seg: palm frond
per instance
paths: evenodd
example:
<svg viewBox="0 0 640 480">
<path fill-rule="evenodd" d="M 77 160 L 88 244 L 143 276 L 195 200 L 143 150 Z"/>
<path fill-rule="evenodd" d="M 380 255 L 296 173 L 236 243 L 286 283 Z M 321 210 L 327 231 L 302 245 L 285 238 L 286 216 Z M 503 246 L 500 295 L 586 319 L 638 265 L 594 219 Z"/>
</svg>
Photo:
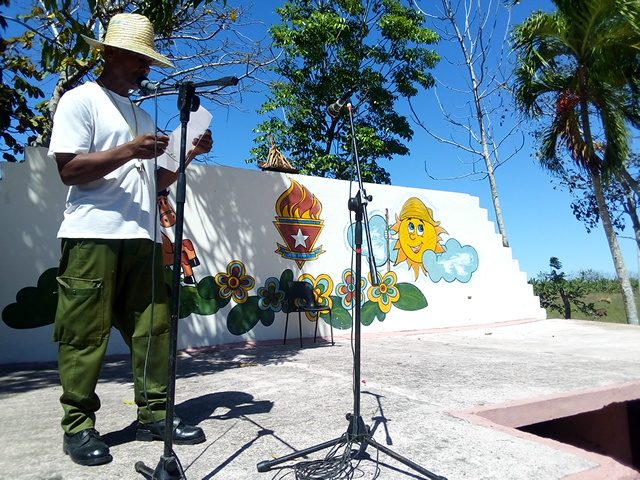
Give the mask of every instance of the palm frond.
<svg viewBox="0 0 640 480">
<path fill-rule="evenodd" d="M 601 120 L 604 128 L 606 145 L 604 156 L 604 171 L 617 171 L 625 165 L 630 153 L 630 132 L 624 117 L 616 105 L 605 102 L 605 105 L 600 110 Z"/>
<path fill-rule="evenodd" d="M 517 56 L 514 89 L 517 107 L 530 116 L 539 116 L 544 106 L 555 102 L 555 111 L 547 110 L 553 121 L 541 137 L 539 160 L 546 168 L 557 169 L 561 146 L 565 148 L 571 159 L 581 167 L 604 174 L 623 165 L 629 153 L 629 123 L 640 126 L 640 0 L 551 0 L 558 10 L 552 13 L 536 12 L 514 30 L 513 39 Z M 585 131 L 591 131 L 594 125 L 582 125 L 578 113 L 585 105 L 589 110 L 588 122 L 598 118 L 600 123 L 603 153 L 599 156 L 590 134 L 585 138 Z"/>
</svg>

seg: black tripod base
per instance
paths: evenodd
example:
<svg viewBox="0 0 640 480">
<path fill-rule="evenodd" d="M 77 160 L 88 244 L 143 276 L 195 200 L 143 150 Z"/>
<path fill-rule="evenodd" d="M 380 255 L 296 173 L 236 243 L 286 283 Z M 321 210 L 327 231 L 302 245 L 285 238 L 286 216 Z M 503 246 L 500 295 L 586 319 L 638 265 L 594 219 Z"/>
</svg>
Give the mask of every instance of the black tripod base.
<svg viewBox="0 0 640 480">
<path fill-rule="evenodd" d="M 447 480 L 446 477 L 440 476 L 430 471 L 393 451 L 385 446 L 380 444 L 373 439 L 365 426 L 361 418 L 349 415 L 350 425 L 348 432 L 337 438 L 269 461 L 262 461 L 257 464 L 257 470 L 262 473 L 270 470 L 276 466 L 319 451 L 324 449 L 351 442 L 359 444 L 359 448 L 350 450 L 350 459 L 362 459 L 366 458 L 365 453 L 367 446 L 371 446 L 417 472 L 432 480 Z"/>
<path fill-rule="evenodd" d="M 428 470 L 406 458 L 398 454 L 387 447 L 378 443 L 370 437 L 366 439 L 366 443 L 399 462 L 409 467 L 425 476 L 430 479 L 435 480 L 447 480 L 447 478 L 436 474 Z"/>
<path fill-rule="evenodd" d="M 257 470 L 262 473 L 268 471 L 275 466 L 307 455 L 339 444 L 344 442 L 344 435 L 341 437 L 292 453 L 293 454 L 286 455 L 270 461 L 263 461 L 257 464 Z"/>
<path fill-rule="evenodd" d="M 172 456 L 164 456 L 163 454 L 155 470 L 153 470 L 145 465 L 143 462 L 139 461 L 135 463 L 135 470 L 149 480 L 180 480 L 184 479 L 180 470 L 178 462 L 176 458 Z"/>
</svg>

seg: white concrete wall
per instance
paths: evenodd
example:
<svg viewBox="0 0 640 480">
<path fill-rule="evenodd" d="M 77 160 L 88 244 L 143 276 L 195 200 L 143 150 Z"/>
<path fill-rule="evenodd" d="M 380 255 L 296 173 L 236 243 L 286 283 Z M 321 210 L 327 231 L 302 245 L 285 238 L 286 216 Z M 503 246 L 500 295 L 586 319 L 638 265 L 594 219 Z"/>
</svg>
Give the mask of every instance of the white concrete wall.
<svg viewBox="0 0 640 480">
<path fill-rule="evenodd" d="M 251 299 L 270 276 L 279 279 L 284 270 L 291 269 L 296 280 L 301 274 L 328 275 L 335 288 L 342 280 L 342 273 L 351 266 L 352 258 L 347 232 L 354 218 L 347 207 L 347 200 L 357 192 L 357 184 L 344 181 L 243 169 L 189 166 L 184 237 L 193 241 L 200 263 L 193 271 L 197 281 L 225 272 L 233 259 L 243 262 L 245 273 L 256 282 L 247 293 Z M 391 227 L 407 200 L 414 196 L 433 211 L 433 218 L 447 231 L 439 236 L 440 244 L 450 248 L 442 254 L 427 253 L 435 263 L 459 268 L 463 275 L 458 280 L 430 277 L 440 268 L 424 260 L 429 274 L 420 271 L 417 278 L 406 262 L 389 265 L 397 277 L 397 284 L 414 285 L 429 305 L 411 312 L 392 306 L 382 322 L 375 318 L 363 331 L 392 331 L 454 326 L 546 317 L 509 248 L 504 248 L 478 198 L 464 194 L 390 186 L 365 184 L 366 192 L 373 197 L 368 207 L 369 217 L 388 214 Z M 4 167 L 4 178 L 0 183 L 0 218 L 3 228 L 0 244 L 3 260 L 0 269 L 0 311 L 16 301 L 16 294 L 27 287 L 34 287 L 42 271 L 58 266 L 59 242 L 55 237 L 63 211 L 66 188 L 61 184 L 54 163 L 31 151 L 25 164 L 9 164 Z M 308 261 L 300 268 L 295 262 L 275 252 L 285 242 L 274 225 L 277 199 L 291 187 L 294 179 L 321 202 L 324 225 L 315 245 L 323 250 L 317 259 Z M 239 304 L 233 300 L 212 315 L 192 315 L 179 321 L 179 348 L 204 346 L 232 342 L 282 338 L 285 314 L 277 312 L 271 325 L 259 323 L 244 335 L 234 335 L 227 327 L 230 311 Z M 0 363 L 55 360 L 56 345 L 51 341 L 52 325 L 29 329 L 12 329 L 0 321 Z M 459 262 L 461 257 L 451 258 L 453 238 L 477 256 L 477 268 Z M 109 353 L 124 353 L 127 349 L 116 333 L 112 338 Z M 381 225 L 371 223 L 377 247 L 383 247 Z M 297 342 L 297 322 L 294 318 L 289 327 L 289 341 Z M 313 335 L 313 323 L 304 321 L 305 335 Z M 321 321 L 321 331 L 328 335 L 329 326 Z M 368 273 L 367 262 L 363 258 L 363 274 Z M 250 301 L 236 311 L 248 311 Z M 388 268 L 386 263 L 378 269 L 384 274 Z M 391 252 L 396 240 L 392 238 L 390 244 Z"/>
</svg>

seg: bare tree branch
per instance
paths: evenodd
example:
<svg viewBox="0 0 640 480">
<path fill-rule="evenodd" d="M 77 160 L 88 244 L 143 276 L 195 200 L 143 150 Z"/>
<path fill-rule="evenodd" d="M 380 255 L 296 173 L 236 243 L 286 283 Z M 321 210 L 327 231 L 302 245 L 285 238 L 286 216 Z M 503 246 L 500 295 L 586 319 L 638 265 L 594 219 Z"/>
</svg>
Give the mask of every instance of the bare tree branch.
<svg viewBox="0 0 640 480">
<path fill-rule="evenodd" d="M 507 111 L 504 105 L 505 87 L 508 76 L 505 72 L 509 56 L 507 37 L 510 23 L 510 11 L 494 0 L 441 0 L 430 4 L 433 9 L 438 9 L 437 14 L 428 14 L 418 6 L 418 0 L 413 0 L 414 7 L 434 20 L 438 32 L 444 40 L 456 44 L 460 53 L 453 58 L 444 57 L 460 71 L 464 70 L 467 74 L 459 76 L 457 84 L 447 84 L 443 81 L 437 81 L 436 99 L 444 120 L 449 125 L 448 136 L 441 135 L 421 120 L 420 113 L 410 104 L 412 119 L 423 131 L 440 143 L 454 147 L 472 158 L 469 173 L 450 178 L 479 178 L 488 179 L 498 228 L 505 246 L 509 245 L 500 204 L 495 175 L 496 169 L 515 156 L 523 148 L 524 138 L 520 132 L 521 140 L 510 154 L 501 159 L 501 150 L 513 143 L 512 139 L 519 131 L 519 121 L 505 128 Z M 454 107 L 452 102 L 464 98 L 466 111 L 461 118 L 454 113 L 463 109 Z M 451 100 L 443 101 L 438 92 L 438 88 L 445 88 L 450 94 Z"/>
</svg>

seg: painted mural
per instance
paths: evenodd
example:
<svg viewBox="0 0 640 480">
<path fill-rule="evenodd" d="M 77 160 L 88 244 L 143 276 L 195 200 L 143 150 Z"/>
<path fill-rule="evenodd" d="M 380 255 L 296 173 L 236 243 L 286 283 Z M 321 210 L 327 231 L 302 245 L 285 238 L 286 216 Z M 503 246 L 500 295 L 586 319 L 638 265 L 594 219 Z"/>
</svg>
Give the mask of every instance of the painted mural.
<svg viewBox="0 0 640 480">
<path fill-rule="evenodd" d="M 433 216 L 433 210 L 416 197 L 409 197 L 396 215 L 394 224 L 390 226 L 388 219 L 379 215 L 373 215 L 370 221 L 373 248 L 377 267 L 393 261 L 394 268 L 406 263 L 417 279 L 420 274 L 429 274 L 429 278 L 436 282 L 440 280 L 468 282 L 478 266 L 478 255 L 472 246 L 461 246 L 457 240 L 451 238 L 443 245 L 441 235 L 448 233 Z M 229 311 L 226 318 L 228 331 L 237 335 L 247 333 L 259 323 L 265 326 L 272 325 L 278 312 L 286 312 L 286 287 L 294 278 L 293 269 L 286 269 L 275 276 L 271 276 L 257 289 L 255 295 L 249 294 L 257 282 L 241 259 L 233 259 L 228 265 L 226 271 L 204 278 L 194 287 L 184 286 L 181 292 L 181 319 L 193 313 L 201 315 L 215 314 L 233 301 L 235 305 Z M 356 298 L 357 292 L 354 271 L 346 268 L 337 282 L 326 272 L 315 276 L 304 272 L 294 280 L 305 281 L 313 286 L 318 303 L 331 309 L 332 314 L 322 313 L 319 318 L 339 329 L 352 328 L 355 301 L 361 304 L 361 323 L 369 326 L 374 320 L 384 321 L 392 308 L 408 311 L 420 310 L 429 306 L 425 295 L 414 283 L 400 282 L 392 269 L 381 273 L 379 285 L 372 285 L 370 275 L 360 279 L 360 298 Z M 321 234 L 324 222 L 321 218 L 322 204 L 316 195 L 295 179 L 291 179 L 291 185 L 275 201 L 276 218 L 273 223 L 285 245 L 277 243 L 276 253 L 302 267 L 305 262 L 316 259 L 324 252 L 321 246 L 315 246 Z M 349 225 L 345 241 L 353 249 L 354 225 Z M 309 321 L 315 321 L 315 315 L 307 314 Z M 369 255 L 365 248 L 364 255 Z"/>
<path fill-rule="evenodd" d="M 448 232 L 440 226 L 440 222 L 436 222 L 433 217 L 433 212 L 419 198 L 411 197 L 404 204 L 394 224 L 390 229 L 398 237 L 392 249 L 396 252 L 394 265 L 398 265 L 403 262 L 407 263 L 408 267 L 414 271 L 416 281 L 420 272 L 427 273 L 423 261 L 423 256 L 426 251 L 431 251 L 442 254 L 445 250 L 441 243 L 441 234 Z"/>
<path fill-rule="evenodd" d="M 353 309 L 357 301 L 361 307 L 361 324 L 370 326 L 375 320 L 384 321 L 393 308 L 414 312 L 428 307 L 427 295 L 415 283 L 428 287 L 428 283 L 419 280 L 428 278 L 433 282 L 468 282 L 478 267 L 478 254 L 471 245 L 463 245 L 452 236 L 445 242 L 442 237 L 449 234 L 422 198 L 410 197 L 405 200 L 398 212 L 392 212 L 394 223 L 389 220 L 389 208 L 384 212 L 370 215 L 369 224 L 373 250 L 370 254 L 365 247 L 362 255 L 373 255 L 380 274 L 380 283 L 374 286 L 369 275 L 360 279 L 360 295 L 358 299 L 354 272 L 349 268 L 343 270 L 340 278 L 333 278 L 327 272 L 316 275 L 301 273 L 296 277 L 292 268 L 270 274 L 262 284 L 257 285 L 255 273 L 248 271 L 244 259 L 229 258 L 225 271 L 214 273 L 203 272 L 196 277 L 193 269 L 200 265 L 194 242 L 184 238 L 181 247 L 182 284 L 180 294 L 180 319 L 195 314 L 206 316 L 216 314 L 229 305 L 226 315 L 226 327 L 234 335 L 244 335 L 258 325 L 272 326 L 278 312 L 286 312 L 285 291 L 292 280 L 306 281 L 312 285 L 318 302 L 332 310 L 319 316 L 336 329 L 350 329 L 353 324 Z M 324 224 L 321 201 L 315 194 L 295 179 L 289 178 L 290 186 L 278 196 L 274 204 L 276 216 L 273 224 L 283 243 L 276 242 L 274 254 L 294 263 L 300 269 L 308 262 L 316 260 L 324 253 L 321 240 Z M 28 287 L 18 292 L 15 303 L 8 305 L 2 312 L 3 322 L 14 328 L 31 328 L 52 323 L 56 304 L 55 267 L 43 273 L 36 287 Z M 171 240 L 176 218 L 167 192 L 161 192 L 158 198 L 167 284 L 171 285 L 171 271 L 175 246 Z M 345 247 L 353 249 L 354 224 L 345 227 Z M 415 282 L 400 282 L 397 274 L 409 271 Z M 309 321 L 315 321 L 314 315 L 308 315 Z"/>
<path fill-rule="evenodd" d="M 413 272 L 416 282 L 422 276 L 427 276 L 431 281 L 436 283 L 442 280 L 449 283 L 456 281 L 464 283 L 469 282 L 474 272 L 478 269 L 479 257 L 475 248 L 470 245 L 462 245 L 459 241 L 452 237 L 443 242 L 441 235 L 448 233 L 433 216 L 433 210 L 416 197 L 411 197 L 404 204 L 393 225 L 389 225 L 388 214 L 373 213 L 369 221 L 372 241 L 372 247 L 376 265 L 382 268 L 386 263 L 388 272 L 392 269 L 402 270 L 406 263 L 405 269 Z M 353 248 L 353 225 L 348 230 L 348 244 Z M 368 256 L 368 250 L 364 248 L 363 254 Z"/>
<path fill-rule="evenodd" d="M 164 190 L 158 193 L 158 200 L 157 198 L 160 225 L 164 229 L 161 233 L 163 256 L 163 260 L 165 267 L 172 267 L 174 262 L 175 250 L 174 242 L 170 239 L 169 235 L 177 220 L 176 214 L 169 200 L 169 190 Z M 194 244 L 190 239 L 183 239 L 181 243 L 181 263 L 182 283 L 190 285 L 196 284 L 196 278 L 192 269 L 200 265 Z"/>
<path fill-rule="evenodd" d="M 277 215 L 273 223 L 284 241 L 285 245 L 278 243 L 276 253 L 287 259 L 293 260 L 301 270 L 307 261 L 316 260 L 324 252 L 321 246 L 315 247 L 316 242 L 324 226 L 324 221 L 320 217 L 322 210 L 322 203 L 308 189 L 295 180 L 291 180 L 291 185 L 276 201 L 275 208 Z"/>
</svg>

